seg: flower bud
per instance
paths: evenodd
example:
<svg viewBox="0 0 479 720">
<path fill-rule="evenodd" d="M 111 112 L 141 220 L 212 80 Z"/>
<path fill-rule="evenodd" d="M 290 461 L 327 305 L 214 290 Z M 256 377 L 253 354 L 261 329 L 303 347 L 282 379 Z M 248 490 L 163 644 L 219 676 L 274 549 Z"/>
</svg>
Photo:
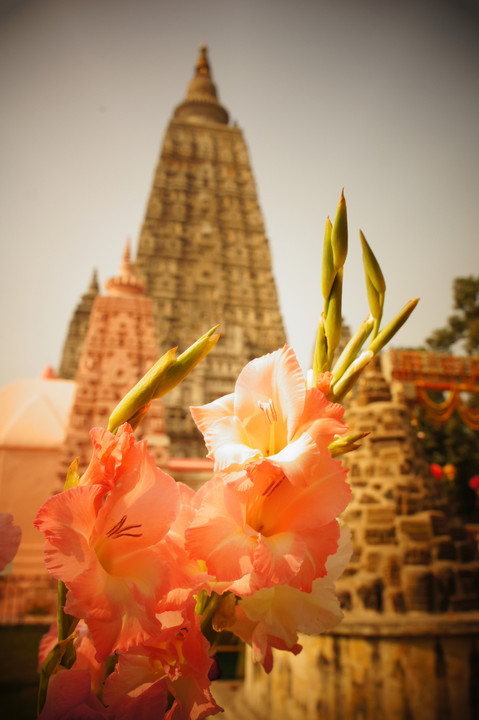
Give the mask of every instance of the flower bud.
<svg viewBox="0 0 479 720">
<path fill-rule="evenodd" d="M 332 229 L 331 240 L 334 262 L 334 268 L 337 270 L 343 267 L 346 259 L 348 248 L 348 238 L 347 215 L 346 204 L 343 190 L 341 195 Z"/>
<path fill-rule="evenodd" d="M 327 347 L 324 323 L 324 314 L 321 314 L 317 332 L 313 363 L 313 387 L 316 383 L 316 379 L 320 373 L 326 372 L 328 366 L 327 359 Z"/>
<path fill-rule="evenodd" d="M 360 229 L 359 231 L 363 254 L 363 262 L 366 275 L 370 280 L 373 286 L 376 290 L 378 294 L 384 294 L 386 289 L 386 285 L 383 274 L 380 268 L 379 264 L 364 235 Z"/>
<path fill-rule="evenodd" d="M 357 449 L 360 447 L 359 441 L 371 433 L 369 432 L 361 432 L 357 433 L 352 433 L 336 437 L 330 444 L 328 448 L 333 458 L 340 456 Z"/>
<path fill-rule="evenodd" d="M 325 327 L 328 355 L 328 369 L 331 366 L 335 349 L 338 347 L 341 339 L 342 317 L 342 290 L 343 270 L 342 268 L 337 271 L 331 291 L 329 299 L 325 307 Z"/>
<path fill-rule="evenodd" d="M 332 225 L 329 216 L 326 221 L 323 250 L 321 281 L 321 290 L 325 302 L 327 302 L 334 280 L 336 272 L 334 266 L 333 252 L 331 242 Z"/>
<path fill-rule="evenodd" d="M 219 334 L 214 334 L 218 326 L 215 326 L 200 338 L 176 359 L 176 347 L 166 352 L 135 386 L 120 402 L 110 416 L 108 430 L 113 432 L 123 423 L 134 419 L 136 426 L 145 414 L 143 410 L 153 399 L 162 397 L 179 384 L 214 347 L 219 338 Z"/>
<path fill-rule="evenodd" d="M 370 344 L 368 349 L 376 355 L 391 339 L 398 331 L 406 321 L 415 308 L 420 298 L 414 298 L 409 301 L 395 317 L 394 319 L 387 324 Z"/>
<path fill-rule="evenodd" d="M 370 315 L 362 324 L 348 342 L 334 366 L 332 370 L 333 378 L 333 382 L 337 383 L 341 378 L 355 359 L 367 338 L 370 334 L 374 324 L 374 318 Z"/>
<path fill-rule="evenodd" d="M 344 397 L 352 388 L 365 368 L 374 357 L 374 353 L 368 349 L 361 354 L 350 366 L 347 371 L 339 381 L 333 386 L 334 398 L 334 402 L 341 402 Z"/>
</svg>

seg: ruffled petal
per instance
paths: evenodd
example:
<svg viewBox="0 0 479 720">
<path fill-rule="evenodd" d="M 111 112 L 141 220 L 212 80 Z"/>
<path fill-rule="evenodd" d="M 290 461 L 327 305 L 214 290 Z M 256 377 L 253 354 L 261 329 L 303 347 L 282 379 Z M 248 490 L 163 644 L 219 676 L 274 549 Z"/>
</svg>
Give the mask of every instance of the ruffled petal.
<svg viewBox="0 0 479 720">
<path fill-rule="evenodd" d="M 186 531 L 186 549 L 193 558 L 200 559 L 204 561 L 210 574 L 214 575 L 218 581 L 233 581 L 252 571 L 252 562 L 256 541 L 254 537 L 248 537 L 240 526 L 230 518 L 224 516 L 220 518 L 213 518 L 206 524 L 202 526 L 193 526 Z"/>
<path fill-rule="evenodd" d="M 49 682 L 47 698 L 43 709 L 39 716 L 39 720 L 97 720 L 112 717 L 101 703 L 93 694 L 91 688 L 91 678 L 88 670 L 73 670 L 59 672 L 52 676 Z"/>
<path fill-rule="evenodd" d="M 214 459 L 214 464 L 215 471 L 221 471 L 233 465 L 242 465 L 257 457 L 261 454 L 261 449 L 253 446 L 249 437 L 241 421 L 235 417 L 227 417 L 218 421 L 206 431 L 204 437 L 206 445 L 209 451 L 209 455 Z"/>
<path fill-rule="evenodd" d="M 299 536 L 292 533 L 278 533 L 271 537 L 260 536 L 254 554 L 254 572 L 252 581 L 257 588 L 270 587 L 277 584 L 287 583 L 299 572 L 305 553 L 305 543 Z"/>
<path fill-rule="evenodd" d="M 90 567 L 92 552 L 90 546 L 90 539 L 97 515 L 101 507 L 106 488 L 99 485 L 86 485 L 72 488 L 49 498 L 40 509 L 34 521 L 34 526 L 45 534 L 45 561 L 47 569 L 55 578 L 60 579 L 67 583 Z"/>
<path fill-rule="evenodd" d="M 261 417 L 258 403 L 268 403 L 272 400 L 277 416 L 277 425 L 285 427 L 285 435 L 284 442 L 288 441 L 292 436 L 303 411 L 305 395 L 305 384 L 304 377 L 293 350 L 286 345 L 283 349 L 256 359 L 247 364 L 238 377 L 235 388 L 235 415 L 241 419 L 250 434 L 250 419 Z M 265 417 L 261 428 L 255 428 L 255 433 L 263 437 L 269 433 L 269 424 Z"/>
<path fill-rule="evenodd" d="M 195 423 L 202 434 L 205 434 L 213 424 L 224 417 L 233 416 L 234 412 L 234 393 L 230 393 L 210 403 L 197 407 L 190 407 L 190 412 Z"/>
<path fill-rule="evenodd" d="M 298 439 L 291 442 L 287 445 L 279 452 L 267 459 L 268 461 L 277 463 L 283 470 L 284 474 L 292 485 L 297 486 L 309 485 L 312 482 L 321 458 L 321 452 L 316 444 L 308 433 L 303 433 Z"/>
<path fill-rule="evenodd" d="M 292 530 L 300 533 L 307 530 L 313 530 L 332 521 L 342 513 L 351 499 L 351 489 L 346 480 L 346 471 L 337 461 L 335 471 L 326 477 L 321 477 L 312 485 L 291 491 L 288 487 L 281 488 L 277 495 L 271 495 L 268 508 L 269 516 L 277 518 L 273 529 L 277 532 Z"/>
</svg>

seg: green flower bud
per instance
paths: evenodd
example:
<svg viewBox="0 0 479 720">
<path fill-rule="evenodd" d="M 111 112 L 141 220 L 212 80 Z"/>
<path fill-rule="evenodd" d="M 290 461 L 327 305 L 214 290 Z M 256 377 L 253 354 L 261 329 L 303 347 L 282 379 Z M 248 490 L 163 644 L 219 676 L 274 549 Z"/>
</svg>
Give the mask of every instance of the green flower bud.
<svg viewBox="0 0 479 720">
<path fill-rule="evenodd" d="M 334 264 L 334 268 L 337 270 L 343 267 L 346 259 L 348 248 L 348 237 L 347 214 L 346 204 L 344 196 L 344 188 L 341 195 L 332 229 L 331 238 L 331 243 L 333 252 Z"/>
<path fill-rule="evenodd" d="M 406 321 L 413 311 L 419 301 L 419 298 L 415 298 L 410 300 L 394 318 L 394 319 L 387 324 L 370 344 L 368 350 L 376 355 L 391 339 L 398 331 Z"/>
<path fill-rule="evenodd" d="M 352 433 L 335 437 L 328 447 L 329 450 L 333 458 L 340 456 L 357 449 L 360 447 L 359 441 L 371 433 L 368 432 L 362 432 L 358 433 Z"/>
<path fill-rule="evenodd" d="M 325 302 L 327 302 L 334 280 L 336 272 L 334 266 L 333 252 L 331 242 L 332 225 L 328 216 L 326 223 L 324 237 L 321 281 L 321 290 Z"/>
<path fill-rule="evenodd" d="M 332 369 L 333 379 L 333 383 L 337 383 L 341 378 L 355 359 L 367 338 L 370 334 L 374 324 L 373 316 L 369 315 L 349 341 Z"/>
<path fill-rule="evenodd" d="M 365 273 L 368 301 L 371 313 L 374 318 L 375 322 L 373 330 L 373 339 L 378 334 L 383 311 L 386 286 L 385 280 L 377 260 L 361 230 L 359 230 L 363 253 L 363 261 Z"/>
<path fill-rule="evenodd" d="M 361 230 L 359 230 L 363 254 L 363 262 L 366 275 L 370 280 L 373 286 L 376 290 L 378 294 L 384 294 L 386 289 L 386 285 L 384 277 L 376 258 Z"/>
<path fill-rule="evenodd" d="M 176 347 L 166 352 L 135 386 L 120 402 L 110 416 L 108 429 L 113 432 L 124 422 L 128 422 L 132 419 L 137 425 L 147 411 L 143 409 L 154 399 L 162 397 L 179 384 L 214 347 L 219 338 L 219 334 L 214 334 L 219 326 L 215 326 L 199 339 L 176 359 Z"/>
<path fill-rule="evenodd" d="M 350 366 L 347 371 L 337 383 L 333 385 L 333 398 L 335 402 L 341 402 L 344 397 L 352 388 L 365 368 L 374 357 L 374 353 L 368 349 L 361 354 Z"/>
<path fill-rule="evenodd" d="M 331 366 L 335 349 L 338 347 L 341 338 L 342 318 L 342 290 L 343 270 L 342 268 L 337 271 L 328 301 L 325 307 L 325 328 L 328 353 L 328 368 Z"/>
<path fill-rule="evenodd" d="M 319 374 L 327 371 L 328 367 L 327 354 L 327 346 L 324 323 L 324 314 L 321 314 L 320 321 L 319 321 L 313 360 L 313 383 L 316 384 L 316 380 Z"/>
</svg>

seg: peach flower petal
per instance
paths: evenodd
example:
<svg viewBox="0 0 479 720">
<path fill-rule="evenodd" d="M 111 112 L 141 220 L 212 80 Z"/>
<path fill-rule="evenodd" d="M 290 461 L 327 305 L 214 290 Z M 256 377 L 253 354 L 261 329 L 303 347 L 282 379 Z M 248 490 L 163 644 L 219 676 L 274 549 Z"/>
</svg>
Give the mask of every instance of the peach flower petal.
<svg viewBox="0 0 479 720">
<path fill-rule="evenodd" d="M 13 516 L 8 513 L 0 513 L 0 572 L 4 570 L 7 565 L 12 561 L 18 550 L 21 538 L 21 529 L 19 526 L 13 525 Z"/>
</svg>

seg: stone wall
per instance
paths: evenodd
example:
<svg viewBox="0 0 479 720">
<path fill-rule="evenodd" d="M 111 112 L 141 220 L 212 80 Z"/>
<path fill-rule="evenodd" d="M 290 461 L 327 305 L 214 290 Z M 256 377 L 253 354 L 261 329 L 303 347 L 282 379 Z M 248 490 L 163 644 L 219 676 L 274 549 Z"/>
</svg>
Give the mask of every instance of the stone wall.
<svg viewBox="0 0 479 720">
<path fill-rule="evenodd" d="M 399 621 L 393 617 L 388 620 L 364 617 L 363 622 L 345 620 L 336 630 L 319 637 L 300 637 L 304 650 L 297 656 L 275 651 L 273 672 L 267 676 L 261 667 L 248 662 L 243 699 L 254 709 L 259 719 L 273 718 L 277 720 L 475 720 L 479 715 L 479 614 L 430 620 L 426 615 Z"/>
</svg>

